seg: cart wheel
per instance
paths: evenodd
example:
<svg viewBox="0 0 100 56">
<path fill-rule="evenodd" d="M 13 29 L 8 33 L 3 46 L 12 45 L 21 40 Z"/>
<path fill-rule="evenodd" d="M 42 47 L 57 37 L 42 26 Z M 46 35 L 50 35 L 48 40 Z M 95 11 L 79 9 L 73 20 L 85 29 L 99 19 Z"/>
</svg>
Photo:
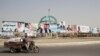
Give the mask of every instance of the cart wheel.
<svg viewBox="0 0 100 56">
<path fill-rule="evenodd" d="M 39 47 L 37 46 L 36 45 L 33 49 L 34 53 L 39 53 Z"/>
<path fill-rule="evenodd" d="M 10 48 L 10 52 L 12 53 L 16 52 L 16 49 L 14 48 Z"/>
</svg>

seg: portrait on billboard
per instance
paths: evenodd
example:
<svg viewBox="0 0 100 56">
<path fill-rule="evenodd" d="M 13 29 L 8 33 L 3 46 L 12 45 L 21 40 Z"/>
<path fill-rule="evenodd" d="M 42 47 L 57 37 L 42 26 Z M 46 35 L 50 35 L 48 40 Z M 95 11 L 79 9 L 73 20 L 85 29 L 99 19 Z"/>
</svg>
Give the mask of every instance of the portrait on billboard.
<svg viewBox="0 0 100 56">
<path fill-rule="evenodd" d="M 15 32 L 23 32 L 24 30 L 24 23 L 22 22 L 17 22 L 17 23 L 16 27 Z"/>
</svg>

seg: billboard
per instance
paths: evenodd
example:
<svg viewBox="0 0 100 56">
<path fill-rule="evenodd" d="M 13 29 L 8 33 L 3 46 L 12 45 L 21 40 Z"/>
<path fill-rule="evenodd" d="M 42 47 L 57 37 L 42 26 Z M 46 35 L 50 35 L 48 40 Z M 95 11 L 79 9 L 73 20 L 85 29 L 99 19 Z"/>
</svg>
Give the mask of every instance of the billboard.
<svg viewBox="0 0 100 56">
<path fill-rule="evenodd" d="M 78 29 L 77 25 L 68 25 L 67 29 L 69 33 L 70 32 L 78 32 Z"/>
<path fill-rule="evenodd" d="M 15 31 L 15 30 L 17 26 L 17 22 L 4 21 L 2 23 L 2 32 L 10 32 Z"/>
<path fill-rule="evenodd" d="M 99 28 L 92 28 L 91 31 L 93 33 L 99 33 Z"/>
<path fill-rule="evenodd" d="M 25 33 L 32 32 L 33 30 L 33 25 L 30 23 L 25 23 L 25 30 L 24 28 Z"/>
<path fill-rule="evenodd" d="M 8 33 L 13 33 L 13 32 L 23 32 L 28 34 L 28 36 L 33 36 L 33 35 L 36 35 L 36 32 L 38 27 L 38 24 L 34 24 L 34 23 L 25 23 L 25 22 L 19 22 L 19 21 L 2 21 L 2 32 L 5 33 L 5 35 L 9 35 Z M 6 34 L 7 33 L 7 34 Z"/>
<path fill-rule="evenodd" d="M 37 27 L 38 29 L 38 24 L 30 23 L 25 23 L 25 27 L 24 32 L 28 34 L 28 36 L 32 36 L 36 35 Z"/>
<path fill-rule="evenodd" d="M 78 25 L 78 32 L 85 33 L 89 33 L 91 30 L 89 26 Z"/>
<path fill-rule="evenodd" d="M 24 22 L 17 22 L 17 23 L 16 27 L 15 32 L 24 32 L 25 24 Z"/>
<path fill-rule="evenodd" d="M 11 21 L 2 21 L 2 32 L 23 32 L 24 28 L 24 22 Z"/>
<path fill-rule="evenodd" d="M 50 25 L 49 26 L 49 30 L 50 28 L 52 32 L 58 32 L 58 28 L 57 24 L 52 24 Z"/>
</svg>

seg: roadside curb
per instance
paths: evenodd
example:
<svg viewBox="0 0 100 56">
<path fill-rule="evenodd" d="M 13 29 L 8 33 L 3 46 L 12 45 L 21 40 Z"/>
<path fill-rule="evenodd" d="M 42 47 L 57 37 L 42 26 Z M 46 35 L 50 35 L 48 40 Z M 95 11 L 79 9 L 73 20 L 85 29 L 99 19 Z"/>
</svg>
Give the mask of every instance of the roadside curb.
<svg viewBox="0 0 100 56">
<path fill-rule="evenodd" d="M 100 41 L 85 41 L 83 42 L 74 42 L 62 43 L 34 43 L 38 46 L 64 46 L 77 45 L 81 45 L 94 44 L 100 44 Z"/>
<path fill-rule="evenodd" d="M 94 44 L 100 44 L 100 41 L 80 41 L 78 42 L 71 42 L 59 43 L 36 43 L 38 42 L 35 43 L 37 47 L 38 46 L 44 47 L 55 46 L 68 46 L 81 45 Z M 1 45 L 0 43 L 0 46 L 3 46 L 3 42 Z"/>
</svg>

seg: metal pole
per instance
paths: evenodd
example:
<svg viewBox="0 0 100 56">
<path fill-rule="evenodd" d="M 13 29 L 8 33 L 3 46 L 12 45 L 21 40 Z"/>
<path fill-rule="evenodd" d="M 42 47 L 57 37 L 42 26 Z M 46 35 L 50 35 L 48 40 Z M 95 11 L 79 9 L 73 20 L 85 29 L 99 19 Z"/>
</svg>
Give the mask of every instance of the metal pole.
<svg viewBox="0 0 100 56">
<path fill-rule="evenodd" d="M 50 24 L 51 24 L 50 17 L 50 7 L 48 10 L 48 16 Z"/>
</svg>

